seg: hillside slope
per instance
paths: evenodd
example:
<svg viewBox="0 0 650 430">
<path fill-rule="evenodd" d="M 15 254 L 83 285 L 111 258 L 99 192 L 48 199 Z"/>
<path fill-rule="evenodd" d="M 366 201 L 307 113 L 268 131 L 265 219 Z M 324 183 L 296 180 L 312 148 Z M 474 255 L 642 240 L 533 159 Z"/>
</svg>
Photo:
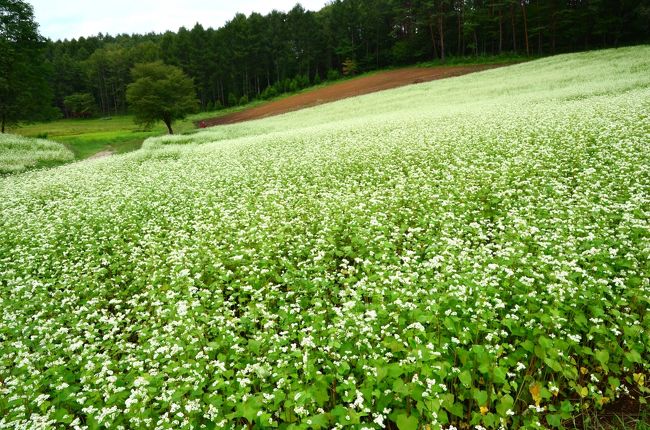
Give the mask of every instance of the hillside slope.
<svg viewBox="0 0 650 430">
<path fill-rule="evenodd" d="M 506 65 L 492 64 L 483 65 L 449 66 L 427 67 L 413 67 L 377 72 L 368 75 L 329 84 L 321 88 L 312 89 L 277 100 L 264 103 L 262 105 L 203 121 L 206 125 L 211 126 L 229 124 L 277 115 L 334 101 L 407 85 L 458 76 Z"/>
<path fill-rule="evenodd" d="M 646 397 L 650 358 L 649 280 L 650 226 L 650 46 L 561 56 L 353 98 L 262 120 L 214 128 L 194 135 L 149 139 L 141 151 L 0 179 L 0 427 L 34 427 L 49 420 L 77 425 L 140 428 L 359 428 L 438 429 L 470 423 L 487 428 L 554 427 L 623 396 Z"/>
</svg>

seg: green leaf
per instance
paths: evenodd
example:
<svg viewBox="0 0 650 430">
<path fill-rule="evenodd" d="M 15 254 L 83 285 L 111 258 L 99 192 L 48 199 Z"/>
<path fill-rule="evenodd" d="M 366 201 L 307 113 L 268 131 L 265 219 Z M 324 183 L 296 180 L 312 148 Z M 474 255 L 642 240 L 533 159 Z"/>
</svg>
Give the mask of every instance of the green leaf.
<svg viewBox="0 0 650 430">
<path fill-rule="evenodd" d="M 331 415 L 335 417 L 339 417 L 344 416 L 347 414 L 347 408 L 346 408 L 341 405 L 338 405 L 331 410 Z"/>
<path fill-rule="evenodd" d="M 470 387 L 472 382 L 472 378 L 470 372 L 466 370 L 459 374 L 459 378 L 461 382 L 466 388 Z"/>
<path fill-rule="evenodd" d="M 458 402 L 455 402 L 446 409 L 452 414 L 458 417 L 463 417 L 464 415 L 464 411 L 463 404 Z"/>
<path fill-rule="evenodd" d="M 521 344 L 522 348 L 529 352 L 533 352 L 535 347 L 535 346 L 531 340 L 527 340 L 523 342 Z"/>
<path fill-rule="evenodd" d="M 545 351 L 551 349 L 553 346 L 553 341 L 550 339 L 546 337 L 543 336 L 539 338 L 539 344 Z"/>
<path fill-rule="evenodd" d="M 486 391 L 480 390 L 476 390 L 473 396 L 476 402 L 477 402 L 479 406 L 484 406 L 487 404 L 488 396 Z"/>
<path fill-rule="evenodd" d="M 561 427 L 562 423 L 562 419 L 560 415 L 558 414 L 550 414 L 546 416 L 546 420 L 548 424 L 552 427 Z"/>
<path fill-rule="evenodd" d="M 393 384 L 392 389 L 397 393 L 403 395 L 401 396 L 406 396 L 410 395 L 411 391 L 410 384 L 405 384 L 403 380 L 399 379 L 396 379 Z"/>
<path fill-rule="evenodd" d="M 552 369 L 553 371 L 558 372 L 562 371 L 562 367 L 558 361 L 557 363 L 557 361 L 547 357 L 547 358 L 544 359 L 544 363 Z"/>
<path fill-rule="evenodd" d="M 578 386 L 579 388 L 578 393 L 582 398 L 586 397 L 589 393 L 588 387 L 584 386 Z"/>
<path fill-rule="evenodd" d="M 319 406 L 323 406 L 329 399 L 329 395 L 328 388 L 327 384 L 323 381 L 318 381 L 312 388 L 310 391 L 313 398 Z"/>
<path fill-rule="evenodd" d="M 625 358 L 629 361 L 633 363 L 642 363 L 641 355 L 635 350 L 631 350 L 630 352 L 626 353 L 625 354 Z"/>
<path fill-rule="evenodd" d="M 409 416 L 405 414 L 401 414 L 397 416 L 396 423 L 399 430 L 418 430 L 418 419 L 414 416 Z"/>
<path fill-rule="evenodd" d="M 597 359 L 602 366 L 606 366 L 609 361 L 609 352 L 605 350 L 597 350 L 595 354 L 596 359 Z"/>
<path fill-rule="evenodd" d="M 513 408 L 514 403 L 514 399 L 509 395 L 504 395 L 500 400 L 496 408 L 498 414 L 503 418 L 507 417 L 507 412 Z"/>
<path fill-rule="evenodd" d="M 570 401 L 566 400 L 561 403 L 560 411 L 564 414 L 568 414 L 572 413 L 574 408 Z"/>
<path fill-rule="evenodd" d="M 74 420 L 73 416 L 69 414 L 67 410 L 60 408 L 61 409 L 57 409 L 53 415 L 54 419 L 60 423 L 69 424 Z"/>
<path fill-rule="evenodd" d="M 310 417 L 306 420 L 304 421 L 311 421 L 311 427 L 315 429 L 328 428 L 330 424 L 326 414 L 320 414 L 319 415 L 315 415 Z"/>
<path fill-rule="evenodd" d="M 496 367 L 494 370 L 494 377 L 493 379 L 494 383 L 499 384 L 504 384 L 506 383 L 506 379 L 507 373 L 504 369 L 500 367 Z"/>
<path fill-rule="evenodd" d="M 257 417 L 257 413 L 260 409 L 261 406 L 258 399 L 254 397 L 250 397 L 245 403 L 238 405 L 238 411 L 240 415 L 245 418 L 250 422 L 254 422 L 255 418 Z"/>
<path fill-rule="evenodd" d="M 388 366 L 388 376 L 392 378 L 396 378 L 400 376 L 404 371 L 403 367 L 398 363 L 392 363 L 392 364 Z"/>
</svg>

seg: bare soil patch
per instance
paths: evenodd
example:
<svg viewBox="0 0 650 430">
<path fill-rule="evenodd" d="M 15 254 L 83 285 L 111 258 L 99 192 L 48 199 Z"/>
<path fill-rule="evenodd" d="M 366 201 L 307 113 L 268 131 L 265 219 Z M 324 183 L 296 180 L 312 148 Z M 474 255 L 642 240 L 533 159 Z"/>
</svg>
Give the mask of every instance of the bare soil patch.
<svg viewBox="0 0 650 430">
<path fill-rule="evenodd" d="M 99 152 L 98 152 L 87 158 L 90 159 L 96 159 L 108 157 L 114 154 L 115 153 L 111 150 L 104 150 Z"/>
<path fill-rule="evenodd" d="M 502 66 L 502 64 L 489 64 L 487 65 L 455 66 L 446 66 L 426 68 L 414 67 L 379 72 L 369 76 L 352 79 L 307 92 L 291 96 L 238 112 L 215 118 L 204 120 L 206 126 L 229 124 L 272 116 L 338 100 L 402 86 L 457 76 Z"/>
</svg>

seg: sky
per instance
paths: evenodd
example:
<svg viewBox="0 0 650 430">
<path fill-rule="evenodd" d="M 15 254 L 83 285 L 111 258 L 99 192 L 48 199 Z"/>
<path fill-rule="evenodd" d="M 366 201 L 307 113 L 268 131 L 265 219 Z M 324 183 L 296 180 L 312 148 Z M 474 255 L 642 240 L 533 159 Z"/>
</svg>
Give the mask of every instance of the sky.
<svg viewBox="0 0 650 430">
<path fill-rule="evenodd" d="M 34 8 L 35 18 L 39 26 L 40 35 L 54 40 L 86 37 L 100 33 L 114 35 L 125 33 L 129 34 L 136 33 L 143 34 L 151 32 L 161 33 L 168 30 L 175 31 L 182 26 L 190 29 L 198 22 L 206 28 L 210 27 L 217 28 L 222 26 L 238 12 L 248 15 L 252 12 L 267 13 L 274 9 L 288 11 L 299 1 L 306 10 L 318 10 L 326 4 L 327 0 L 185 0 L 103 0 L 27 0 Z"/>
</svg>

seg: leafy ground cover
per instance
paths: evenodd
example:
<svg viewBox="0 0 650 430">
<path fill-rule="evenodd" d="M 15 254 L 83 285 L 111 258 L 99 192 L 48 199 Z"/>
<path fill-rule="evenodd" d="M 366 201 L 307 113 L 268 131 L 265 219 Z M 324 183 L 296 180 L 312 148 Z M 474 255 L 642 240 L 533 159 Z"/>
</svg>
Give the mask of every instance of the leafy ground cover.
<svg viewBox="0 0 650 430">
<path fill-rule="evenodd" d="M 68 162 L 74 159 L 74 155 L 63 144 L 42 139 L 27 138 L 10 134 L 0 134 L 0 175 L 14 173 L 18 173 L 30 169 L 44 167 L 50 167 Z"/>
<path fill-rule="evenodd" d="M 210 129 L 193 135 L 147 139 L 141 151 L 0 179 L 0 427 L 177 428 L 414 429 L 562 428 L 628 395 L 641 402 L 648 394 L 650 327 L 650 224 L 650 46 L 553 57 L 500 69 L 363 96 L 263 120 Z"/>
</svg>

